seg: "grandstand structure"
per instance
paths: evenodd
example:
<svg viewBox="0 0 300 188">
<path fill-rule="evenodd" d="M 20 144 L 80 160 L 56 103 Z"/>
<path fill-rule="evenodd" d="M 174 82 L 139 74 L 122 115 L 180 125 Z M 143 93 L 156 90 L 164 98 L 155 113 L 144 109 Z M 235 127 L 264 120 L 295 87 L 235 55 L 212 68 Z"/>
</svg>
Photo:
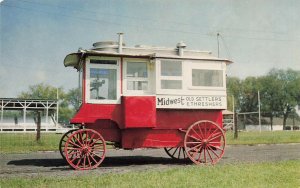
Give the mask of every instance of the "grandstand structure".
<svg viewBox="0 0 300 188">
<path fill-rule="evenodd" d="M 62 128 L 58 123 L 58 112 L 59 106 L 57 100 L 50 100 L 30 99 L 8 98 L 0 98 L 0 132 L 35 132 L 37 128 L 36 121 L 36 115 L 38 111 L 42 114 L 41 131 L 44 132 L 55 132 Z"/>
</svg>

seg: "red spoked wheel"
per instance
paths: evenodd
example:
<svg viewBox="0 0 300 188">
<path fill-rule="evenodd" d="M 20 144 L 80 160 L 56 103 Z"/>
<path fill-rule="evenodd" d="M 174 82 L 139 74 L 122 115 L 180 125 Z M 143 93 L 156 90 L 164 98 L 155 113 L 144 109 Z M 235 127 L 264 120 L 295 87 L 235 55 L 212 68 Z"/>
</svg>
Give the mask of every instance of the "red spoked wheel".
<svg viewBox="0 0 300 188">
<path fill-rule="evenodd" d="M 77 170 L 87 170 L 96 168 L 101 164 L 105 157 L 106 150 L 106 146 L 105 141 L 101 135 L 96 131 L 91 129 L 81 129 L 72 133 L 66 142 L 64 151 L 65 155 L 67 161 L 71 167 Z"/>
<path fill-rule="evenodd" d="M 64 148 L 65 148 L 65 144 L 68 139 L 73 132 L 77 130 L 75 129 L 71 129 L 73 130 L 70 130 L 64 134 L 60 140 L 59 145 L 59 149 L 60 153 L 63 158 L 64 159 L 65 159 Z"/>
<path fill-rule="evenodd" d="M 196 164 L 214 164 L 218 162 L 222 157 L 224 153 L 225 145 L 225 136 L 223 130 L 216 123 L 206 120 L 202 120 L 204 121 L 199 121 L 191 125 L 187 131 L 185 136 L 184 143 L 184 147 L 186 151 L 187 155 L 190 159 L 192 161 Z"/>
<path fill-rule="evenodd" d="M 173 147 L 169 148 L 164 148 L 165 151 L 172 159 L 181 160 L 187 159 L 187 155 L 184 147 Z"/>
</svg>

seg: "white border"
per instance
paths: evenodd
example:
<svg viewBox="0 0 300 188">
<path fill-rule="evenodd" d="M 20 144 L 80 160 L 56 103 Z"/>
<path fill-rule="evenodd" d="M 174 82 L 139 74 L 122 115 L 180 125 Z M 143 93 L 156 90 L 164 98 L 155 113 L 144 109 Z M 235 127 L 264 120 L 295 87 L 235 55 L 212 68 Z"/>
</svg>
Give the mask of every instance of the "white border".
<svg viewBox="0 0 300 188">
<path fill-rule="evenodd" d="M 150 68 L 150 61 L 146 59 L 128 58 L 124 58 L 123 61 L 123 94 L 126 95 L 135 96 L 148 95 L 153 94 L 152 89 L 153 88 L 151 78 L 153 74 L 151 71 L 152 71 Z M 130 62 L 145 62 L 147 66 L 147 78 L 134 78 L 136 77 L 131 78 L 127 78 L 127 63 Z M 147 90 L 127 90 L 127 81 L 146 81 L 148 82 L 148 86 Z"/>
<path fill-rule="evenodd" d="M 88 103 L 101 104 L 120 104 L 121 102 L 120 93 L 121 89 L 120 68 L 120 58 L 114 57 L 106 57 L 94 56 L 90 56 L 86 58 L 86 95 L 85 95 L 87 104 Z M 104 100 L 90 99 L 90 68 L 96 68 L 115 69 L 116 71 L 117 76 L 116 85 L 116 100 Z M 91 64 L 90 61 L 91 59 L 102 60 L 116 60 L 117 62 L 117 64 L 116 65 L 106 64 Z"/>
</svg>

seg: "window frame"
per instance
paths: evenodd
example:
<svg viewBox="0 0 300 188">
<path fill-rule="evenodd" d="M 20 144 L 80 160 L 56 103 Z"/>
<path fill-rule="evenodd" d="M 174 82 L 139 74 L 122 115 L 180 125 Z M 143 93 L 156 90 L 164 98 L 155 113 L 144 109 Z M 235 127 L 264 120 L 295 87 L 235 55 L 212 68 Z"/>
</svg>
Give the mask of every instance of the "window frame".
<svg viewBox="0 0 300 188">
<path fill-rule="evenodd" d="M 156 85 L 156 89 L 158 94 L 178 94 L 186 90 L 186 84 L 184 79 L 185 75 L 185 62 L 184 60 L 170 59 L 161 59 L 156 62 L 157 70 Z M 181 76 L 162 76 L 161 73 L 161 67 L 162 61 L 166 61 L 181 62 Z M 182 88 L 180 89 L 162 89 L 162 86 L 161 81 L 163 80 L 177 80 L 181 81 L 182 85 L 181 84 Z"/>
<path fill-rule="evenodd" d="M 151 90 L 152 86 L 151 85 L 152 83 L 150 78 L 152 75 L 150 71 L 150 62 L 148 59 L 132 58 L 124 58 L 123 61 L 123 73 L 123 94 L 126 95 L 147 95 L 151 94 Z M 142 62 L 146 63 L 147 71 L 147 78 L 139 77 L 127 77 L 127 72 L 128 62 L 133 62 L 140 63 Z M 148 84 L 147 90 L 129 90 L 127 89 L 128 81 L 146 81 Z"/>
<path fill-rule="evenodd" d="M 121 86 L 120 73 L 120 58 L 114 57 L 93 56 L 92 56 L 90 56 L 86 58 L 86 81 L 85 85 L 86 89 L 85 99 L 87 103 L 100 104 L 120 104 L 121 102 L 120 95 L 121 91 L 120 86 Z M 116 70 L 116 98 L 115 100 L 111 100 L 104 99 L 106 100 L 92 99 L 90 97 L 90 70 L 91 68 L 108 69 L 112 69 Z M 96 64 L 90 63 L 90 61 L 91 59 L 96 60 L 115 60 L 118 62 L 115 64 Z"/>
<path fill-rule="evenodd" d="M 225 65 L 217 66 L 212 62 L 204 63 L 197 63 L 191 62 L 189 67 L 187 71 L 188 75 L 190 75 L 187 80 L 188 84 L 188 86 L 187 90 L 222 90 L 226 89 L 226 72 L 225 68 L 222 67 Z M 222 71 L 222 86 L 218 87 L 214 86 L 193 86 L 192 83 L 192 71 L 193 69 L 202 70 L 207 70 Z M 218 63 L 219 65 L 219 62 Z"/>
</svg>

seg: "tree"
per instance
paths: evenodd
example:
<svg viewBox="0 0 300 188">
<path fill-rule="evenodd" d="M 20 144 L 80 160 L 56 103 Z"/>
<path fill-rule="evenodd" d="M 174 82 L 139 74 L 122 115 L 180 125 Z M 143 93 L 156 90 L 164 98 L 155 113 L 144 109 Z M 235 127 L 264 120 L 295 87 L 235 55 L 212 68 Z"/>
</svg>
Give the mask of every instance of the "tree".
<svg viewBox="0 0 300 188">
<path fill-rule="evenodd" d="M 287 70 L 276 69 L 272 69 L 267 75 L 268 76 L 263 77 L 263 98 L 262 96 L 264 110 L 269 111 L 269 114 L 271 122 L 271 127 L 273 123 L 273 116 L 281 114 L 283 115 L 283 130 L 287 129 L 286 128 L 286 121 L 290 113 L 292 113 L 293 108 L 299 103 L 300 95 L 300 72 L 289 69 Z"/>
<path fill-rule="evenodd" d="M 261 90 L 261 102 L 262 106 L 261 110 L 270 118 L 271 130 L 273 130 L 273 120 L 274 116 L 278 116 L 279 114 L 280 98 L 280 93 L 281 85 L 273 75 L 269 75 L 261 77 L 261 82 L 263 86 Z"/>
<path fill-rule="evenodd" d="M 21 93 L 18 97 L 22 99 L 39 99 L 52 100 L 56 100 L 58 94 L 59 112 L 59 121 L 62 122 L 68 122 L 69 120 L 73 115 L 75 111 L 69 108 L 69 104 L 67 100 L 67 96 L 63 90 L 63 88 L 57 88 L 47 84 L 42 83 L 30 86 L 29 87 L 28 91 L 21 92 Z"/>
<path fill-rule="evenodd" d="M 241 80 L 239 78 L 235 77 L 227 77 L 227 93 L 228 109 L 233 109 L 232 103 L 233 105 L 232 97 L 233 95 L 235 105 L 235 109 L 239 109 L 240 107 L 240 100 L 239 100 L 241 92 L 240 90 L 241 86 Z"/>
<path fill-rule="evenodd" d="M 69 91 L 67 94 L 67 99 L 69 104 L 76 110 L 78 110 L 81 104 L 81 90 L 79 88 L 75 88 L 70 90 Z"/>
</svg>

